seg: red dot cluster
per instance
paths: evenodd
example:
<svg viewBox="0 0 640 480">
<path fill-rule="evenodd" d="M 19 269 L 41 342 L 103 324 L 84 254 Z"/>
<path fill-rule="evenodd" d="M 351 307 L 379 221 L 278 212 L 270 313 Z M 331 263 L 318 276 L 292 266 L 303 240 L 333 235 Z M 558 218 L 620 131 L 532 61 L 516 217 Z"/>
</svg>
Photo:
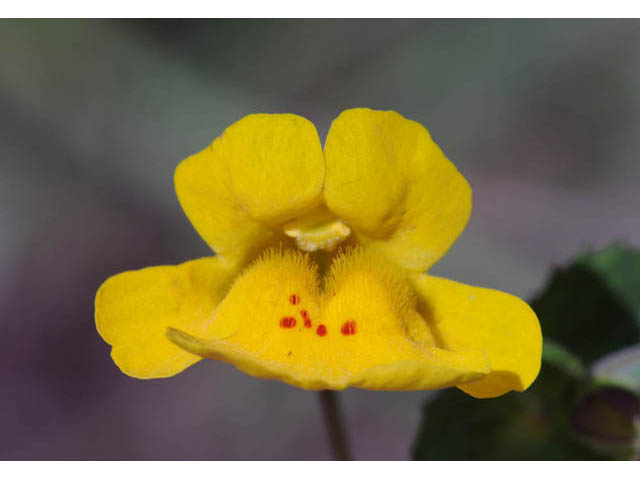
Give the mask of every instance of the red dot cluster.
<svg viewBox="0 0 640 480">
<path fill-rule="evenodd" d="M 312 323 L 308 313 L 306 309 L 305 311 L 304 309 L 300 311 L 300 313 L 304 321 L 304 325 L 306 328 L 310 328 L 312 327 Z"/>
<path fill-rule="evenodd" d="M 341 326 L 341 333 L 346 336 L 355 334 L 357 330 L 357 325 L 354 319 L 350 319 Z M 286 329 L 290 329 L 296 326 L 297 322 L 295 318 L 290 316 L 285 316 L 280 321 L 280 326 Z M 312 328 L 313 324 L 307 310 L 301 308 L 300 313 L 305 328 Z M 322 338 L 328 334 L 327 327 L 323 324 L 319 324 L 316 329 L 316 334 Z M 289 301 L 292 305 L 296 305 L 300 303 L 300 295 L 294 293 L 289 296 Z"/>
<path fill-rule="evenodd" d="M 355 334 L 357 329 L 355 320 L 350 319 L 341 326 L 341 333 L 344 335 L 353 335 Z"/>
<path fill-rule="evenodd" d="M 280 327 L 289 329 L 295 327 L 297 322 L 295 318 L 293 317 L 283 317 L 280 321 Z"/>
</svg>

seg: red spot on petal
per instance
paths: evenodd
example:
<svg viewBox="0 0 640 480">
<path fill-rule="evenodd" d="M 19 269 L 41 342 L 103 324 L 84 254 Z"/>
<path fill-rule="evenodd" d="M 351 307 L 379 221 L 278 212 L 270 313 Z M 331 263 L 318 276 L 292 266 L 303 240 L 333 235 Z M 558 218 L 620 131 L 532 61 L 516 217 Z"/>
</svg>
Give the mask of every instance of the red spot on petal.
<svg viewBox="0 0 640 480">
<path fill-rule="evenodd" d="M 304 325 L 306 328 L 310 328 L 312 327 L 312 323 L 308 313 L 307 311 L 303 309 L 303 310 L 300 311 L 300 313 L 304 321 Z"/>
<path fill-rule="evenodd" d="M 294 293 L 289 296 L 289 302 L 294 305 L 298 304 L 300 301 L 300 296 Z"/>
<path fill-rule="evenodd" d="M 296 319 L 293 317 L 283 317 L 280 321 L 280 326 L 283 328 L 291 328 L 295 327 L 296 323 Z"/>
<path fill-rule="evenodd" d="M 349 320 L 343 324 L 341 328 L 341 333 L 344 335 L 352 335 L 356 333 L 356 322 L 353 320 Z"/>
<path fill-rule="evenodd" d="M 322 337 L 326 335 L 327 333 L 327 329 L 325 325 L 321 324 L 317 327 L 316 332 L 317 334 Z"/>
</svg>

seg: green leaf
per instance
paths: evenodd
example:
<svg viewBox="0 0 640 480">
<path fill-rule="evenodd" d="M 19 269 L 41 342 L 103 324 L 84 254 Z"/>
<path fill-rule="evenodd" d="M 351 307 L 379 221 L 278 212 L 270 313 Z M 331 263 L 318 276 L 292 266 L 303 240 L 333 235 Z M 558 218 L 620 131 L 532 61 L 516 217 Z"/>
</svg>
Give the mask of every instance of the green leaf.
<svg viewBox="0 0 640 480">
<path fill-rule="evenodd" d="M 544 361 L 554 366 L 563 371 L 568 375 L 578 378 L 582 378 L 585 373 L 585 369 L 580 359 L 564 347 L 561 345 L 546 338 L 543 343 L 542 357 Z"/>
<path fill-rule="evenodd" d="M 421 460 L 556 460 L 564 459 L 585 460 L 607 458 L 592 450 L 573 434 L 570 420 L 571 409 L 578 397 L 580 380 L 551 364 L 544 364 L 539 380 L 525 393 L 513 392 L 498 398 L 482 400 L 475 399 L 456 389 L 451 389 L 441 392 L 436 399 L 425 404 L 423 421 L 414 445 L 414 459 Z"/>
<path fill-rule="evenodd" d="M 622 245 L 615 245 L 594 253 L 585 255 L 578 261 L 588 268 L 600 275 L 604 282 L 617 297 L 626 304 L 635 316 L 636 322 L 640 327 L 640 250 Z"/>
<path fill-rule="evenodd" d="M 555 270 L 547 286 L 531 303 L 540 320 L 545 340 L 552 340 L 562 345 L 575 354 L 585 363 L 590 363 L 608 353 L 640 342 L 640 252 L 629 247 L 613 246 L 602 251 L 581 256 L 573 264 Z"/>
</svg>

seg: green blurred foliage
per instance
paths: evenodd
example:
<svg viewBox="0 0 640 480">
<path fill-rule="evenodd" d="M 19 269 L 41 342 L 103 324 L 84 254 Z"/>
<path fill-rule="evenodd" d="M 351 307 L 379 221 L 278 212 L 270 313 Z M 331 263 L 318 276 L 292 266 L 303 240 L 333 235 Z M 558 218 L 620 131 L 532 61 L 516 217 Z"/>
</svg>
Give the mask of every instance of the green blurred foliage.
<svg viewBox="0 0 640 480">
<path fill-rule="evenodd" d="M 601 251 L 583 255 L 570 265 L 555 270 L 545 288 L 531 303 L 540 320 L 544 336 L 543 361 L 539 377 L 525 393 L 513 392 L 495 399 L 477 400 L 455 389 L 444 391 L 434 400 L 425 404 L 423 418 L 414 446 L 414 458 L 421 460 L 493 459 L 498 460 L 554 460 L 627 459 L 637 455 L 640 412 L 640 399 L 635 392 L 608 385 L 606 379 L 593 378 L 586 366 L 606 354 L 640 342 L 640 251 L 628 247 L 616 245 Z"/>
<path fill-rule="evenodd" d="M 640 341 L 640 252 L 624 246 L 612 246 L 599 252 L 583 255 L 567 267 L 557 269 L 553 274 L 545 290 L 530 304 L 539 316 L 545 340 L 551 339 L 565 346 L 587 363 L 591 363 L 606 354 L 624 347 L 634 345 Z"/>
</svg>

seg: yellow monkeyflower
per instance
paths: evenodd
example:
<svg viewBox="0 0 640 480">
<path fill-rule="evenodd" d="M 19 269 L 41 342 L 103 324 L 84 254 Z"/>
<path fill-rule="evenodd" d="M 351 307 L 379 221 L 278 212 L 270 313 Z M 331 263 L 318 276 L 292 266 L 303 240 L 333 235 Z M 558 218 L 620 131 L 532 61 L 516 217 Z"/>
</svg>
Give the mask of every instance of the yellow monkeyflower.
<svg viewBox="0 0 640 480">
<path fill-rule="evenodd" d="M 395 113 L 353 108 L 344 112 L 332 122 L 323 150 L 315 127 L 307 119 L 291 114 L 252 114 L 233 124 L 206 149 L 184 160 L 175 171 L 176 192 L 185 214 L 216 255 L 173 266 L 158 266 L 114 275 L 101 286 L 96 297 L 96 326 L 103 339 L 112 346 L 112 358 L 124 373 L 139 378 L 171 377 L 205 357 L 229 362 L 250 375 L 277 379 L 305 389 L 343 389 L 350 386 L 381 390 L 433 389 L 456 386 L 474 397 L 495 397 L 512 390 L 524 391 L 539 373 L 542 341 L 538 319 L 526 303 L 509 294 L 459 283 L 424 273 L 446 252 L 464 228 L 471 212 L 471 191 L 467 182 L 432 140 L 426 128 Z"/>
</svg>

